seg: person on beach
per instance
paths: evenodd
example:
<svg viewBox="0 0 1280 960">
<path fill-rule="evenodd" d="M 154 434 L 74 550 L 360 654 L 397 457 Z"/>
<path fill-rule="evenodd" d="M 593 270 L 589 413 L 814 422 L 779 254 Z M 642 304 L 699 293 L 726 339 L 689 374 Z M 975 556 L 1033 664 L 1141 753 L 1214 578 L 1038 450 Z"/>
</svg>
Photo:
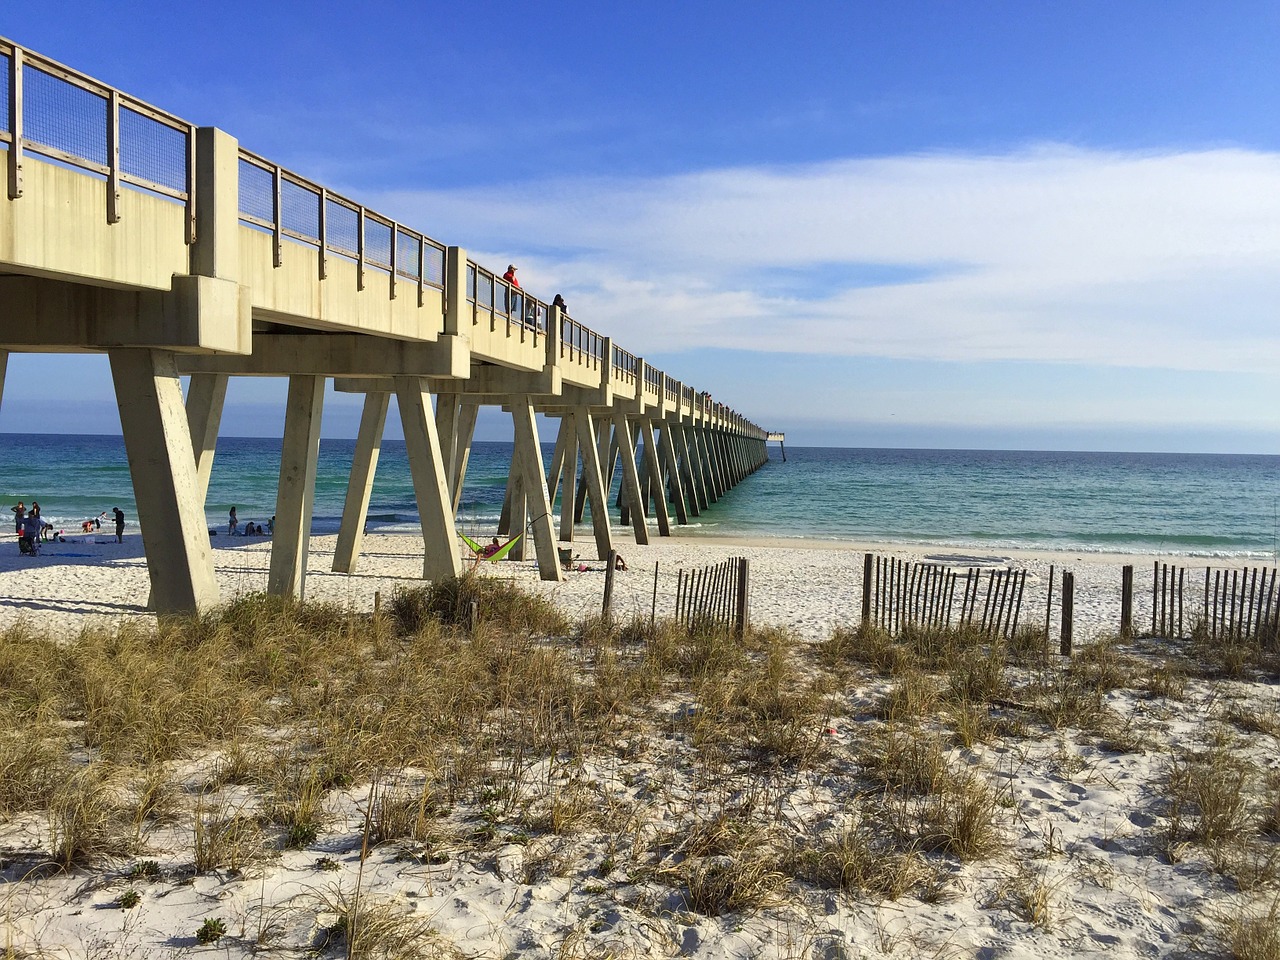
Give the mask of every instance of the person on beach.
<svg viewBox="0 0 1280 960">
<path fill-rule="evenodd" d="M 267 523 L 267 535 L 273 535 L 274 531 L 276 516 L 273 514 Z"/>
<path fill-rule="evenodd" d="M 232 536 L 236 535 L 238 524 L 237 512 L 235 506 L 231 506 L 229 513 L 229 535 Z"/>
<path fill-rule="evenodd" d="M 620 553 L 615 555 L 615 570 L 622 571 L 626 571 L 628 568 L 626 562 Z"/>
<path fill-rule="evenodd" d="M 15 515 L 15 529 L 17 534 L 21 535 L 23 531 L 23 523 L 26 513 L 25 502 L 19 501 L 17 505 L 11 508 Z"/>
<path fill-rule="evenodd" d="M 112 509 L 115 522 L 115 531 L 117 542 L 122 544 L 125 521 L 125 513 L 117 506 Z"/>
<path fill-rule="evenodd" d="M 41 520 L 32 513 L 27 513 L 23 520 L 20 532 L 20 549 L 22 553 L 34 556 L 39 553 L 40 531 Z"/>
</svg>

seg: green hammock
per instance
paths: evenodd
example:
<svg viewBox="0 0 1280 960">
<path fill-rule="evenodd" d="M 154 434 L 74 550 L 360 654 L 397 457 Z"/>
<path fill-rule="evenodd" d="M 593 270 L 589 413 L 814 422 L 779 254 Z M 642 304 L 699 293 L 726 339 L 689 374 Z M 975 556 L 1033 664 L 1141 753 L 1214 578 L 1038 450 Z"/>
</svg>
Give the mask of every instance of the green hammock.
<svg viewBox="0 0 1280 960">
<path fill-rule="evenodd" d="M 504 559 L 523 534 L 518 534 L 503 544 L 495 546 L 491 544 L 487 546 L 481 544 L 465 535 L 460 533 L 459 535 L 474 553 L 476 562 L 484 560 L 489 561 L 496 561 Z"/>
</svg>

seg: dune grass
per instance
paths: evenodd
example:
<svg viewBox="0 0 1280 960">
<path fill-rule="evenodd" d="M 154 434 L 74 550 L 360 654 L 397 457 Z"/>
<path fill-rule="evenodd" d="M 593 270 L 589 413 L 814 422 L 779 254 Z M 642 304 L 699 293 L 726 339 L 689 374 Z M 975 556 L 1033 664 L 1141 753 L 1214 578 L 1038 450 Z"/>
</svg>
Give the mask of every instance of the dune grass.
<svg viewBox="0 0 1280 960">
<path fill-rule="evenodd" d="M 203 617 L 89 630 L 59 643 L 23 625 L 0 633 L 0 815 L 40 815 L 45 847 L 25 853 L 77 870 L 148 855 L 157 836 L 181 836 L 164 875 L 251 874 L 290 851 L 310 850 L 348 829 L 354 805 L 362 821 L 360 864 L 381 847 L 416 863 L 512 864 L 525 884 L 560 876 L 626 886 L 634 901 L 711 917 L 767 911 L 825 891 L 841 897 L 940 900 L 967 863 L 1005 857 L 1021 833 L 1016 799 L 996 776 L 990 748 L 1066 733 L 1112 752 L 1147 750 L 1141 721 L 1118 715 L 1110 703 L 1116 690 L 1175 701 L 1198 669 L 1190 660 L 1140 661 L 1114 640 L 1083 646 L 1069 662 L 1057 657 L 1038 630 L 994 640 L 973 629 L 909 628 L 896 638 L 874 628 L 840 628 L 821 644 L 805 644 L 783 629 L 750 629 L 742 639 L 707 623 L 566 621 L 553 605 L 473 572 L 450 582 L 397 591 L 381 616 L 251 594 Z M 1169 858 L 1192 846 L 1241 889 L 1267 890 L 1277 881 L 1280 780 L 1244 764 L 1225 746 L 1171 755 L 1160 788 L 1168 797 L 1153 833 Z M 347 875 L 305 910 L 327 917 L 318 947 L 352 956 L 455 956 L 457 951 L 399 903 L 361 893 Z M 1029 924 L 1052 927 L 1053 888 L 1041 873 L 1024 871 L 999 902 Z M 1225 706 L 1219 715 L 1242 730 L 1269 735 L 1271 720 Z M 315 862 L 344 869 L 323 845 Z"/>
</svg>

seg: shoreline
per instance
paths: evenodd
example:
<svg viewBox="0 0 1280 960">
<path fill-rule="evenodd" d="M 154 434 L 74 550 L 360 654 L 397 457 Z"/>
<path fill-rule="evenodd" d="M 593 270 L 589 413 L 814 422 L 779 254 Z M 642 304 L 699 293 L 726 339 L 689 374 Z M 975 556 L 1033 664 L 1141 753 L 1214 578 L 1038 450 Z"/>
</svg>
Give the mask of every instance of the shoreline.
<svg viewBox="0 0 1280 960">
<path fill-rule="evenodd" d="M 864 553 L 982 570 L 1006 566 L 1028 570 L 1019 623 L 1049 623 L 1052 638 L 1059 632 L 1061 571 L 1068 568 L 1075 574 L 1075 638 L 1083 642 L 1118 631 L 1122 565 L 1133 564 L 1136 578 L 1134 622 L 1138 629 L 1150 614 L 1149 578 L 1144 596 L 1144 578 L 1156 561 L 1154 557 L 1121 553 L 1078 553 L 1026 550 L 990 551 L 924 548 L 917 544 L 708 535 L 653 537 L 649 545 L 637 546 L 628 531 L 616 530 L 614 540 L 630 569 L 614 578 L 614 616 L 673 616 L 678 570 L 693 570 L 741 555 L 750 562 L 750 618 L 754 624 L 792 629 L 807 640 L 823 640 L 838 626 L 853 626 L 859 618 Z M 21 557 L 16 548 L 0 556 L 0 629 L 24 620 L 62 634 L 121 619 L 154 620 L 144 607 L 150 589 L 140 535 L 132 534 L 121 545 L 104 536 L 69 537 L 64 543 L 45 543 L 38 558 Z M 337 536 L 329 534 L 312 536 L 305 598 L 343 604 L 360 613 L 373 611 L 376 595 L 386 600 L 393 590 L 421 585 L 423 543 L 420 534 L 369 533 L 355 573 L 330 572 Z M 542 581 L 533 559 L 479 565 L 480 573 L 509 579 L 557 604 L 572 620 L 595 616 L 601 612 L 605 563 L 596 558 L 594 540 L 575 539 L 576 565 L 560 582 Z M 271 539 L 217 537 L 211 543 L 222 601 L 266 589 Z M 1189 572 L 1203 567 L 1194 561 L 1185 564 Z"/>
</svg>

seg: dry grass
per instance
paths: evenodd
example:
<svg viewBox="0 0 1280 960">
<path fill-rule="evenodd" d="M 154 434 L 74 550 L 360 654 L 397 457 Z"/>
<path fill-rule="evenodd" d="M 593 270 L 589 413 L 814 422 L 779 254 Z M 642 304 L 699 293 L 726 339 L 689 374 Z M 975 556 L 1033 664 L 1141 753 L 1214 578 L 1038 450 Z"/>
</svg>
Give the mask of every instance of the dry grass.
<svg viewBox="0 0 1280 960">
<path fill-rule="evenodd" d="M 320 896 L 318 905 L 322 913 L 333 919 L 325 925 L 315 947 L 319 950 L 336 950 L 349 960 L 386 960 L 393 957 L 402 960 L 456 960 L 466 955 L 442 937 L 428 919 L 413 915 L 391 899 L 337 888 Z"/>
<path fill-rule="evenodd" d="M 134 854 L 166 824 L 191 823 L 178 863 L 242 873 L 284 849 L 322 845 L 358 807 L 368 848 L 391 844 L 380 856 L 437 864 L 457 860 L 528 883 L 559 875 L 617 892 L 620 882 L 660 913 L 674 902 L 703 915 L 747 914 L 805 901 L 821 890 L 878 899 L 940 898 L 962 862 L 1002 857 L 1021 830 L 1011 790 L 996 794 L 991 770 L 1012 740 L 1048 730 L 1115 750 L 1148 749 L 1146 726 L 1107 705 L 1113 691 L 1131 690 L 1141 707 L 1187 694 L 1188 671 L 1181 663 L 1141 664 L 1114 642 L 1091 645 L 1063 665 L 1036 629 L 996 642 L 973 630 L 909 629 L 896 641 L 877 629 L 841 630 L 814 647 L 781 630 L 751 630 L 743 639 L 710 624 L 588 621 L 571 627 L 553 609 L 499 581 L 469 575 L 455 582 L 398 592 L 383 617 L 356 616 L 345 608 L 247 596 L 202 619 L 86 632 L 66 644 L 51 644 L 25 627 L 0 633 L 0 814 L 43 814 L 56 861 L 72 867 Z M 1169 852 L 1191 843 L 1241 890 L 1264 890 L 1276 883 L 1280 774 L 1264 779 L 1225 743 L 1169 761 L 1162 832 Z M 395 903 L 336 888 L 321 906 L 332 917 L 322 948 L 355 956 L 458 956 L 426 923 Z M 1059 916 L 1048 874 L 1021 871 L 1000 901 L 1024 921 L 1048 930 Z M 1227 706 L 1221 716 L 1245 732 L 1269 735 L 1269 718 Z M 813 803 L 830 818 L 811 822 Z"/>
</svg>

